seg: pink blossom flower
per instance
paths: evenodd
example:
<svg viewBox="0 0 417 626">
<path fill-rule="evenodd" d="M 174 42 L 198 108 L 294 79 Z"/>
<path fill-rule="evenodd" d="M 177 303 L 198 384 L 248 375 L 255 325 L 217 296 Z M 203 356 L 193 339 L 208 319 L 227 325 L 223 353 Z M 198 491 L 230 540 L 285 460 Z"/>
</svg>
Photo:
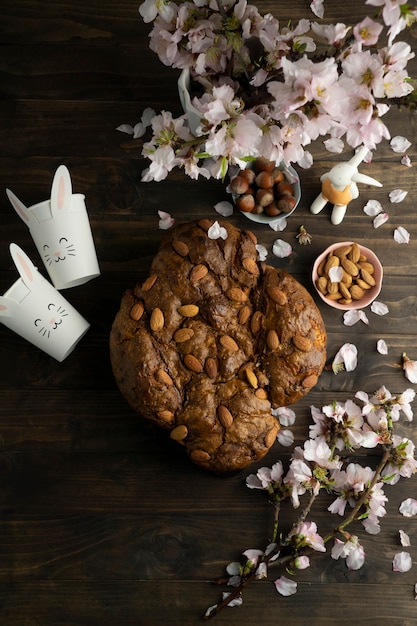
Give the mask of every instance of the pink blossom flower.
<svg viewBox="0 0 417 626">
<path fill-rule="evenodd" d="M 356 40 L 360 43 L 369 46 L 373 46 L 377 44 L 380 35 L 383 29 L 383 27 L 380 23 L 376 22 L 367 16 L 366 18 L 354 26 L 353 31 Z"/>
<path fill-rule="evenodd" d="M 345 343 L 339 350 L 333 360 L 332 365 L 332 369 L 335 374 L 343 370 L 348 372 L 352 371 L 356 368 L 357 364 L 357 349 L 355 345 L 349 343 Z"/>
<path fill-rule="evenodd" d="M 359 541 L 358 537 L 352 534 L 346 542 L 344 542 L 336 538 L 331 553 L 332 558 L 336 560 L 340 558 L 346 558 L 346 564 L 349 570 L 357 570 L 361 568 L 365 559 L 365 552 Z"/>
<path fill-rule="evenodd" d="M 404 352 L 401 359 L 402 361 L 402 367 L 406 378 L 412 383 L 417 384 L 417 361 L 410 359 L 406 353 Z"/>
<path fill-rule="evenodd" d="M 296 568 L 297 569 L 302 570 L 308 568 L 310 565 L 310 560 L 308 556 L 304 555 L 305 556 L 299 556 L 295 558 L 293 563 Z"/>
<path fill-rule="evenodd" d="M 317 526 L 315 522 L 311 521 L 312 522 L 303 522 L 297 525 L 294 537 L 295 543 L 298 547 L 302 547 L 306 546 L 310 547 L 316 551 L 325 552 L 326 550 L 324 542 L 322 537 L 318 533 Z"/>
</svg>

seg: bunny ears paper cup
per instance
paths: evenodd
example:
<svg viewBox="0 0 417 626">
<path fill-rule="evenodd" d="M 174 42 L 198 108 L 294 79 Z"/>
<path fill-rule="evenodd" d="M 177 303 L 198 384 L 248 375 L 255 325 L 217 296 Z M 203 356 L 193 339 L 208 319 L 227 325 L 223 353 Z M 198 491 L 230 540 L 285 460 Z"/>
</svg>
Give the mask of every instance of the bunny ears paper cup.
<svg viewBox="0 0 417 626">
<path fill-rule="evenodd" d="M 50 199 L 31 206 L 27 207 L 17 198 L 13 192 L 7 189 L 6 192 L 13 207 L 21 219 L 26 223 L 47 271 L 56 289 L 64 289 L 80 285 L 98 276 L 100 272 L 84 198 L 83 194 L 73 194 L 70 174 L 66 166 L 60 165 L 57 170 L 53 180 Z"/>
<path fill-rule="evenodd" d="M 10 253 L 21 277 L 0 298 L 0 321 L 7 327 L 60 362 L 68 356 L 88 330 L 90 325 L 72 306 L 38 271 L 24 251 L 13 242 L 10 246 Z"/>
</svg>

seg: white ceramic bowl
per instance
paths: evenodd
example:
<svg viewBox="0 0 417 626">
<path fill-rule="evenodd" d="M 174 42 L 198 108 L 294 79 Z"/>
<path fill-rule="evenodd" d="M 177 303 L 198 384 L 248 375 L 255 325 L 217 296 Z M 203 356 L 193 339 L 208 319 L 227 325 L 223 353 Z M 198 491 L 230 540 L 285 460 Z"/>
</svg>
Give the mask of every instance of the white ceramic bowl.
<svg viewBox="0 0 417 626">
<path fill-rule="evenodd" d="M 259 214 L 256 214 L 239 210 L 238 212 L 252 221 L 263 224 L 268 224 L 275 223 L 287 218 L 294 213 L 301 199 L 301 188 L 299 175 L 293 167 L 282 163 L 278 167 L 284 174 L 285 180 L 292 185 L 295 199 L 296 201 L 295 205 L 291 211 L 272 217 L 263 213 Z M 232 194 L 234 202 L 235 202 L 238 196 L 237 194 Z M 249 163 L 248 168 L 252 167 Z"/>
<path fill-rule="evenodd" d="M 378 258 L 372 250 L 359 244 L 360 251 L 374 267 L 374 272 L 372 275 L 376 284 L 369 289 L 365 290 L 364 296 L 358 300 L 353 300 L 348 304 L 343 304 L 328 298 L 318 290 L 316 283 L 318 278 L 318 269 L 320 264 L 329 254 L 338 248 L 354 243 L 350 241 L 344 241 L 342 242 L 334 243 L 318 256 L 313 266 L 312 275 L 312 280 L 318 294 L 325 303 L 334 308 L 341 310 L 360 309 L 365 307 L 372 303 L 378 296 L 382 287 L 383 269 L 381 264 Z"/>
</svg>

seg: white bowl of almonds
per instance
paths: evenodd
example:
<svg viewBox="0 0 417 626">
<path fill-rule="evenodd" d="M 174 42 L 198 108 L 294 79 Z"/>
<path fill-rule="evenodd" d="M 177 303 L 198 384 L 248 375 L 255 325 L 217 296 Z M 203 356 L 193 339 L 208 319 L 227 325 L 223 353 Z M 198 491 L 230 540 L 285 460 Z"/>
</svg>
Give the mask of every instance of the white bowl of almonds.
<svg viewBox="0 0 417 626">
<path fill-rule="evenodd" d="M 320 297 L 329 305 L 340 310 L 359 309 L 367 306 L 376 299 L 380 292 L 382 284 L 383 268 L 375 253 L 363 246 L 354 242 L 339 242 L 328 247 L 316 260 L 313 267 L 312 276 L 313 283 Z"/>
</svg>

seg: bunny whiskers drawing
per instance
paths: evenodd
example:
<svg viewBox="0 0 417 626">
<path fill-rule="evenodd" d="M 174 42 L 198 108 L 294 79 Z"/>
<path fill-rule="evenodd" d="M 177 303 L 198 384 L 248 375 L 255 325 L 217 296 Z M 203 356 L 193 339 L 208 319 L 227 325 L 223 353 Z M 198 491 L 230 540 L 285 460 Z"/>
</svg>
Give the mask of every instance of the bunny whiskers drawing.
<svg viewBox="0 0 417 626">
<path fill-rule="evenodd" d="M 54 285 L 58 289 L 64 289 L 85 283 L 100 274 L 90 224 L 87 213 L 83 194 L 73 194 L 70 173 L 65 166 L 61 164 L 56 171 L 53 179 L 50 199 L 28 207 L 10 190 L 6 190 L 9 200 L 18 215 L 28 227 L 40 255 Z"/>
<path fill-rule="evenodd" d="M 62 361 L 70 354 L 77 343 L 82 338 L 89 328 L 89 324 L 72 306 L 38 271 L 24 251 L 13 242 L 10 246 L 10 254 L 21 277 L 0 298 L 0 321 L 6 326 L 57 360 Z"/>
</svg>

